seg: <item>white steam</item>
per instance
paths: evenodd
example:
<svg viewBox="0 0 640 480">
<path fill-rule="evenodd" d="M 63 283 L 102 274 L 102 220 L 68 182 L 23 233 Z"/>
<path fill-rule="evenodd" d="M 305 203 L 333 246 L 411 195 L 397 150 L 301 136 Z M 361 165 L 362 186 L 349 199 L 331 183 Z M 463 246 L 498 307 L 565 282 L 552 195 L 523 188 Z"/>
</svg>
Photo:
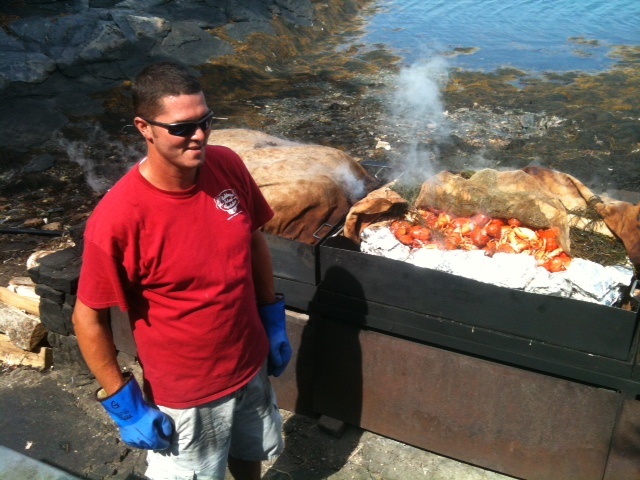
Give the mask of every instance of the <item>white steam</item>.
<svg viewBox="0 0 640 480">
<path fill-rule="evenodd" d="M 125 145 L 121 141 L 113 139 L 99 126 L 95 125 L 92 130 L 88 131 L 84 139 L 75 141 L 60 136 L 58 140 L 61 148 L 66 151 L 69 159 L 82 167 L 86 182 L 97 194 L 103 194 L 138 160 L 143 156 L 142 150 L 131 145 Z"/>
<path fill-rule="evenodd" d="M 334 176 L 343 187 L 344 191 L 352 204 L 367 195 L 366 186 L 363 179 L 355 175 L 352 169 L 347 165 L 339 165 L 333 172 Z"/>
<path fill-rule="evenodd" d="M 425 178 L 433 174 L 433 159 L 437 154 L 437 142 L 447 139 L 450 134 L 450 127 L 444 112 L 444 108 L 441 98 L 441 92 L 448 82 L 448 65 L 445 59 L 438 56 L 427 61 L 417 63 L 402 69 L 398 75 L 395 92 L 391 99 L 390 112 L 396 127 L 405 136 L 409 139 L 407 150 L 401 163 L 398 167 L 398 175 L 403 174 L 405 178 Z"/>
<path fill-rule="evenodd" d="M 448 67 L 446 61 L 439 56 L 424 63 L 414 64 L 401 70 L 397 80 L 397 88 L 393 97 L 392 112 L 396 118 L 417 132 L 427 125 L 442 134 L 445 124 L 444 110 L 441 98 L 441 88 L 445 86 L 448 80 Z"/>
</svg>

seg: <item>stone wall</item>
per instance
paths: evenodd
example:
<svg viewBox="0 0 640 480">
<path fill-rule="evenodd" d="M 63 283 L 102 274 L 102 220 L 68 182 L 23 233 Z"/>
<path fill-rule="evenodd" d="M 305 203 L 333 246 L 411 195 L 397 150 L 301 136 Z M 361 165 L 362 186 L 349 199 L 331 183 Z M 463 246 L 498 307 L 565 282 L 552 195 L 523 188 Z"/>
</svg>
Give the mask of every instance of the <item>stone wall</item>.
<svg viewBox="0 0 640 480">
<path fill-rule="evenodd" d="M 36 267 L 30 269 L 28 273 L 36 285 L 35 291 L 40 297 L 40 321 L 48 331 L 47 339 L 53 350 L 53 367 L 68 367 L 76 369 L 83 373 L 90 372 L 80 352 L 72 321 L 72 314 L 75 303 L 82 258 L 82 241 L 75 246 L 61 250 L 40 258 Z"/>
</svg>

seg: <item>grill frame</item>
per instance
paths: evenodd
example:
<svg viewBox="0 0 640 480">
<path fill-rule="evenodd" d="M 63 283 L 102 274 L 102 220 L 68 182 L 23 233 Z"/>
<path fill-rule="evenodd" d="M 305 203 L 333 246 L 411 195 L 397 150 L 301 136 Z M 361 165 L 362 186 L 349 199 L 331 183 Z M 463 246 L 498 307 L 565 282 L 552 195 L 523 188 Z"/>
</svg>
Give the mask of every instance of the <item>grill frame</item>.
<svg viewBox="0 0 640 480">
<path fill-rule="evenodd" d="M 320 247 L 320 289 L 340 294 L 355 300 L 378 304 L 511 335 L 610 358 L 627 361 L 631 359 L 633 338 L 638 326 L 637 313 L 612 307 L 571 299 L 520 291 L 497 286 L 385 258 L 359 252 L 357 246 L 344 237 L 333 237 L 324 241 Z M 344 274 L 354 277 L 349 281 L 344 281 L 344 276 L 329 273 L 334 268 L 344 269 Z M 408 321 L 406 326 L 420 328 L 415 322 Z"/>
</svg>

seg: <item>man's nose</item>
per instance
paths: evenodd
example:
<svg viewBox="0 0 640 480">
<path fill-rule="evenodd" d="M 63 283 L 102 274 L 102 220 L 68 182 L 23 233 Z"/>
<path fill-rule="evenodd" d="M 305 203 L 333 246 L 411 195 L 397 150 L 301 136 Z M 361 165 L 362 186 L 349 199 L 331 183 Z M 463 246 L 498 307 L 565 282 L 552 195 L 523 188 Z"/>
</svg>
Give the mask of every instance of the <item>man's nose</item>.
<svg viewBox="0 0 640 480">
<path fill-rule="evenodd" d="M 203 140 L 207 138 L 209 131 L 209 129 L 206 130 L 202 129 L 200 125 L 199 124 L 195 131 L 191 137 L 192 139 L 197 140 Z"/>
</svg>

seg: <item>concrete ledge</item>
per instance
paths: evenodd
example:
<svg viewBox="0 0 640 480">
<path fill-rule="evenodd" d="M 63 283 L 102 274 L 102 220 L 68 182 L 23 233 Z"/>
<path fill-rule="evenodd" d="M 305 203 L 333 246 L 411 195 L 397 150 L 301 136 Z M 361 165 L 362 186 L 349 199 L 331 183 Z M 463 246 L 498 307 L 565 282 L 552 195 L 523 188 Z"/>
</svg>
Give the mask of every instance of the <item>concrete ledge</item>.
<svg viewBox="0 0 640 480">
<path fill-rule="evenodd" d="M 9 478 L 39 480 L 80 480 L 80 478 L 46 464 L 38 461 L 0 445 L 0 478 Z"/>
</svg>

